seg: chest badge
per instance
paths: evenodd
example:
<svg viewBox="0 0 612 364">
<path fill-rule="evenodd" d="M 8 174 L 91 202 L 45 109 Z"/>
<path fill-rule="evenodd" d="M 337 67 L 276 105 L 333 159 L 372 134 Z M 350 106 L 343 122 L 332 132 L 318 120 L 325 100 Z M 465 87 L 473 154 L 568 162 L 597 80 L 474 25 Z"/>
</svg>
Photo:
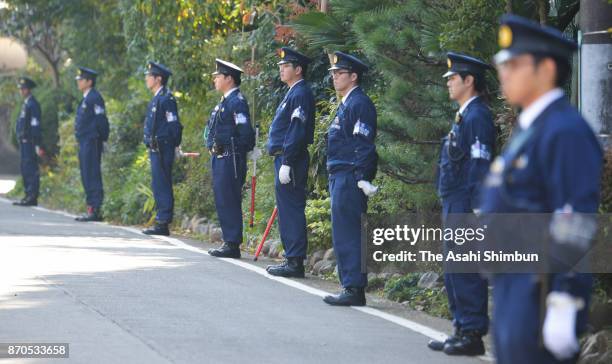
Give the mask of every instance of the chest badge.
<svg viewBox="0 0 612 364">
<path fill-rule="evenodd" d="M 463 118 L 463 117 L 460 112 L 457 112 L 455 115 L 454 121 L 456 124 L 460 124 Z"/>
<path fill-rule="evenodd" d="M 331 128 L 336 129 L 341 129 L 340 122 L 340 120 L 338 116 L 336 116 L 333 121 L 331 125 Z"/>
</svg>

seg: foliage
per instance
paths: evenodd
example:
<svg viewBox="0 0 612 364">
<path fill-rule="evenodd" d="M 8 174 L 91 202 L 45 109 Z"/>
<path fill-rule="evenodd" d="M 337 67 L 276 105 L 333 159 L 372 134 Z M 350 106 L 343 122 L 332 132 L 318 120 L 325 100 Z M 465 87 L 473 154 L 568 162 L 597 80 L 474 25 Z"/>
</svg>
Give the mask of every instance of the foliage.
<svg viewBox="0 0 612 364">
<path fill-rule="evenodd" d="M 112 132 L 103 157 L 103 176 L 106 196 L 102 211 L 108 220 L 128 224 L 142 224 L 152 221 L 154 203 L 150 189 L 150 169 L 147 152 L 142 144 L 142 128 L 150 92 L 145 88 L 142 74 L 147 60 L 162 61 L 174 71 L 169 85 L 178 100 L 180 119 L 185 127 L 182 150 L 202 152 L 201 158 L 177 160 L 173 169 L 176 221 L 196 215 L 215 218 L 208 153 L 203 146 L 202 131 L 219 96 L 212 88 L 211 75 L 216 57 L 232 61 L 246 69 L 241 89 L 251 105 L 251 116 L 260 129 L 258 145 L 262 149 L 276 108 L 287 90 L 278 78 L 277 49 L 284 45 L 294 46 L 313 59 L 306 75 L 317 100 L 315 143 L 308 148 L 311 156 L 306 213 L 311 250 L 331 247 L 330 199 L 327 191 L 326 158 L 326 133 L 339 102 L 328 75 L 329 53 L 340 50 L 356 54 L 372 66 L 362 84 L 377 106 L 379 134 L 376 145 L 380 156 L 379 173 L 374 183 L 380 187 L 379 193 L 368 200 L 370 213 L 393 214 L 409 211 L 436 211 L 438 204 L 432 181 L 437 161 L 439 138 L 447 132 L 457 106 L 450 103 L 443 78 L 446 51 L 461 51 L 489 60 L 497 49 L 496 31 L 498 15 L 510 4 L 514 12 L 551 24 L 573 35 L 576 29 L 573 20 L 579 5 L 579 0 L 556 0 L 551 10 L 546 0 L 507 0 L 331 0 L 329 13 L 317 12 L 317 0 L 109 0 L 105 1 L 7 0 L 8 8 L 0 10 L 0 34 L 14 36 L 27 45 L 32 55 L 25 72 L 41 85 L 34 91 L 43 108 L 43 146 L 52 154 L 42 170 L 41 199 L 49 207 L 82 212 L 85 206 L 73 127 L 76 106 L 82 97 L 73 82 L 77 65 L 96 69 L 100 74 L 97 87 L 105 98 Z M 413 275 L 391 280 L 384 289 L 388 297 L 449 317 L 444 291 L 419 289 Z M 244 230 L 251 240 L 261 234 L 275 205 L 273 159 L 266 156 L 258 161 L 255 227 Z M 496 96 L 498 85 L 490 74 L 491 105 L 497 117 L 501 146 L 510 132 L 515 113 Z M 0 79 L 0 107 L 13 109 L 10 121 L 14 122 L 22 102 L 16 93 L 14 77 Z M 602 212 L 612 212 L 611 154 L 602 181 Z M 251 183 L 248 177 L 243 200 L 244 217 L 248 216 Z M 606 292 L 611 285 L 607 281 L 598 292 Z M 21 193 L 21 182 L 11 195 Z"/>
<path fill-rule="evenodd" d="M 411 308 L 427 312 L 436 316 L 452 319 L 448 306 L 448 300 L 445 291 L 438 288 L 431 289 L 418 287 L 418 283 L 420 276 L 418 273 L 411 273 L 404 276 L 388 280 L 383 290 L 385 297 L 398 302 L 406 302 Z"/>
<path fill-rule="evenodd" d="M 306 219 L 308 223 L 309 237 L 309 249 L 313 251 L 330 248 L 332 240 L 331 233 L 331 199 L 327 196 L 326 198 L 314 199 L 307 200 L 306 212 Z"/>
<path fill-rule="evenodd" d="M 390 214 L 406 211 L 430 211 L 438 208 L 432 182 L 437 159 L 439 137 L 446 133 L 456 105 L 449 102 L 442 74 L 445 68 L 444 53 L 449 50 L 466 52 L 488 60 L 496 50 L 495 31 L 498 17 L 506 5 L 504 0 L 467 0 L 459 3 L 449 0 L 380 0 L 330 1 L 330 11 L 324 14 L 317 11 L 318 2 L 311 0 L 226 0 L 184 0 L 170 1 L 152 0 L 66 1 L 8 0 L 10 12 L 3 12 L 0 32 L 17 37 L 32 48 L 43 39 L 34 37 L 26 25 L 30 24 L 48 35 L 44 44 L 54 51 L 56 70 L 49 72 L 49 61 L 31 62 L 26 72 L 35 76 L 41 85 L 36 92 L 43 105 L 45 145 L 56 156 L 43 179 L 43 201 L 49 205 L 77 211 L 83 209 L 84 204 L 72 127 L 75 108 L 81 98 L 73 79 L 76 66 L 87 66 L 99 71 L 98 88 L 105 98 L 112 133 L 102 160 L 106 196 L 103 213 L 111 220 L 129 224 L 145 223 L 153 217 L 148 158 L 141 141 L 143 121 L 150 93 L 144 86 L 142 72 L 147 60 L 162 61 L 174 71 L 169 85 L 178 100 L 180 118 L 185 127 L 182 150 L 202 152 L 201 158 L 177 160 L 173 169 L 176 218 L 197 216 L 215 217 L 208 156 L 203 146 L 202 131 L 219 96 L 212 88 L 211 78 L 215 57 L 236 62 L 246 70 L 241 88 L 251 106 L 251 114 L 260 131 L 258 146 L 263 148 L 274 111 L 288 89 L 278 79 L 277 50 L 284 45 L 295 46 L 313 59 L 306 76 L 313 89 L 317 103 L 315 142 L 309 147 L 311 162 L 309 174 L 307 214 L 311 247 L 322 248 L 331 246 L 326 167 L 326 133 L 338 103 L 328 72 L 330 52 L 338 49 L 357 54 L 372 66 L 362 83 L 377 107 L 379 116 L 378 150 L 381 157 L 378 176 L 374 182 L 381 189 L 369 202 L 371 213 Z M 265 156 L 258 163 L 255 227 L 245 231 L 251 237 L 262 232 L 275 205 L 273 159 Z M 0 82 L 3 105 L 12 104 L 16 113 L 20 102 L 13 91 L 14 79 Z M 496 113 L 503 115 L 503 135 L 507 135 L 513 111 L 503 108 L 501 100 L 493 97 L 492 104 Z M 539 1 L 512 1 L 515 11 L 536 16 Z M 571 11 L 575 0 L 555 1 L 559 16 Z M 251 183 L 248 177 L 243 202 L 244 217 L 248 216 Z M 490 87 L 494 93 L 498 87 L 491 76 Z M 59 136 L 53 131 L 58 124 Z"/>
<path fill-rule="evenodd" d="M 608 149 L 605 155 L 605 161 L 601 185 L 601 198 L 600 213 L 608 214 L 612 213 L 612 149 Z M 597 303 L 611 307 L 612 305 L 612 275 L 608 274 L 597 274 L 595 280 L 594 297 L 593 301 L 595 305 Z M 609 237 L 612 233 L 609 228 L 605 230 Z"/>
<path fill-rule="evenodd" d="M 69 2 L 58 0 L 41 1 L 13 0 L 6 2 L 6 6 L 0 10 L 0 33 L 20 40 L 36 55 L 44 60 L 45 64 L 51 71 L 55 88 L 59 86 L 59 69 L 64 49 L 61 45 L 62 32 L 61 27 L 62 19 L 78 11 L 78 5 L 75 1 Z"/>
<path fill-rule="evenodd" d="M 81 183 L 77 152 L 77 148 L 72 121 L 69 119 L 60 120 L 59 131 L 59 143 L 62 147 L 57 157 L 57 164 L 54 169 L 45 175 L 41 175 L 41 186 L 40 197 L 46 202 L 49 207 L 72 211 L 83 211 L 84 204 L 82 196 L 83 190 Z"/>
<path fill-rule="evenodd" d="M 49 157 L 43 158 L 43 164 L 47 165 L 54 162 L 51 158 L 58 152 L 57 144 L 59 139 L 58 132 L 58 121 L 62 103 L 65 98 L 65 94 L 58 90 L 53 88 L 53 82 L 51 78 L 45 74 L 44 69 L 35 62 L 30 60 L 27 65 L 26 69 L 26 73 L 37 82 L 37 87 L 31 91 L 40 104 L 42 113 L 41 120 L 42 147 L 47 153 Z M 23 100 L 19 94 L 15 79 L 10 79 L 0 83 L 0 95 L 2 95 L 2 101 L 0 101 L 0 107 L 11 110 L 9 120 L 9 135 L 7 139 L 16 147 L 18 146 L 15 131 L 15 125 L 23 104 Z"/>
<path fill-rule="evenodd" d="M 420 0 L 411 2 L 393 1 L 357 1 L 353 2 L 333 1 L 331 13 L 305 13 L 292 21 L 294 28 L 309 41 L 309 45 L 314 48 L 325 47 L 327 51 L 338 49 L 356 53 L 370 63 L 372 69 L 366 79 L 366 87 L 377 106 L 379 114 L 379 133 L 377 146 L 380 158 L 380 173 L 375 183 L 382 185 L 380 197 L 374 199 L 374 203 L 391 198 L 400 202 L 400 209 L 416 210 L 434 208 L 436 203 L 433 179 L 438 154 L 439 138 L 448 131 L 454 107 L 449 101 L 444 81 L 441 76 L 445 69 L 445 51 L 458 50 L 489 60 L 496 49 L 495 32 L 482 32 L 482 29 L 495 29 L 502 4 L 500 0 L 471 0 L 463 2 L 458 6 L 450 0 Z M 382 203 L 378 209 L 386 210 Z"/>
</svg>

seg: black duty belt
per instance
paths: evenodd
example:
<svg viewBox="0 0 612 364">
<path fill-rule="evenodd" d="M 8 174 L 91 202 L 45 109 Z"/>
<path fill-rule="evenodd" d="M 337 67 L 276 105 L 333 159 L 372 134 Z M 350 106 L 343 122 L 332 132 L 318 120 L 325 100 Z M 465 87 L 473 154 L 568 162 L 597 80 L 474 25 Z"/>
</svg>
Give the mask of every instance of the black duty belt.
<svg viewBox="0 0 612 364">
<path fill-rule="evenodd" d="M 237 152 L 232 154 L 232 150 L 231 145 L 217 145 L 215 144 L 209 151 L 211 155 L 216 156 L 214 157 L 221 158 L 226 157 L 234 155 L 234 154 L 238 155 L 241 154 Z"/>
</svg>

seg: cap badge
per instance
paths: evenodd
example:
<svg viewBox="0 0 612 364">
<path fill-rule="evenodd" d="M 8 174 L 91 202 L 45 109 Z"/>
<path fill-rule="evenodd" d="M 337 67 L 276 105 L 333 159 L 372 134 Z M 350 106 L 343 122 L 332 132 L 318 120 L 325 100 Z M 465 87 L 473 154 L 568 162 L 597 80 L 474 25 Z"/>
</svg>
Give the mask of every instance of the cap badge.
<svg viewBox="0 0 612 364">
<path fill-rule="evenodd" d="M 512 44 L 513 36 L 511 28 L 507 25 L 502 25 L 499 30 L 498 37 L 498 43 L 501 48 L 507 48 Z"/>
</svg>

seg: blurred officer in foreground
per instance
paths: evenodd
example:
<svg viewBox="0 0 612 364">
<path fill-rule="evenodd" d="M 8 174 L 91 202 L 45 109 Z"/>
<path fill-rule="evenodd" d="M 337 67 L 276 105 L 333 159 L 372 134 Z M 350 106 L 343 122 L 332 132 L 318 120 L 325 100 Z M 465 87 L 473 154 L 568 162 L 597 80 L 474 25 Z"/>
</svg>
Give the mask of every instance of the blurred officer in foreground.
<svg viewBox="0 0 612 364">
<path fill-rule="evenodd" d="M 447 56 L 448 71 L 443 75 L 447 80 L 450 99 L 456 101 L 460 106 L 449 134 L 442 140 L 438 176 L 437 190 L 442 202 L 442 219 L 445 227 L 460 227 L 464 214 L 471 214 L 475 208 L 480 185 L 490 165 L 495 142 L 495 130 L 491 113 L 482 95 L 486 91 L 485 74 L 486 70 L 491 68 L 488 64 L 476 58 L 461 54 L 449 52 Z M 428 345 L 432 350 L 443 351 L 450 355 L 482 355 L 485 351 L 482 337 L 488 332 L 488 292 L 487 281 L 476 273 L 445 273 L 444 280 L 456 333 L 444 341 L 430 341 Z M 454 241 L 446 241 L 445 251 L 453 250 L 455 246 Z"/>
<path fill-rule="evenodd" d="M 494 161 L 483 188 L 482 213 L 530 213 L 563 214 L 563 220 L 574 219 L 581 213 L 596 213 L 598 208 L 602 159 L 602 149 L 593 131 L 575 108 L 568 102 L 561 88 L 570 76 L 571 56 L 578 46 L 572 41 L 568 40 L 557 30 L 518 16 L 508 15 L 502 17 L 499 32 L 500 51 L 494 56 L 502 91 L 508 103 L 522 109 L 517 121 L 519 130 L 509 143 L 503 154 Z M 512 363 L 572 363 L 576 361 L 579 348 L 577 337 L 585 328 L 592 283 L 592 277 L 588 274 L 569 272 L 552 274 L 495 274 L 494 279 L 494 333 L 497 362 L 501 364 Z M 547 255 L 559 253 L 551 249 Z M 553 232 L 556 227 L 551 224 L 550 228 Z M 540 310 L 540 303 L 546 306 Z"/>
<path fill-rule="evenodd" d="M 148 105 L 144 128 L 144 144 L 148 148 L 151 166 L 152 188 L 157 210 L 154 227 L 142 231 L 148 235 L 170 235 L 169 225 L 172 221 L 174 204 L 172 180 L 172 169 L 175 156 L 175 151 L 181 144 L 183 127 L 180 122 L 176 100 L 167 86 L 168 81 L 172 73 L 165 65 L 149 61 L 145 74 L 146 86 L 154 96 Z"/>
<path fill-rule="evenodd" d="M 335 51 L 330 69 L 335 89 L 342 98 L 335 117 L 328 131 L 327 168 L 329 175 L 329 188 L 331 199 L 332 242 L 337 261 L 339 277 L 343 290 L 339 294 L 326 296 L 323 301 L 331 305 L 348 306 L 362 306 L 366 304 L 365 291 L 367 280 L 365 272 L 361 272 L 361 215 L 366 213 L 368 197 L 376 193 L 377 188 L 370 183 L 375 177 L 378 159 L 374 142 L 377 129 L 377 115 L 375 106 L 359 85 L 363 75 L 368 69 L 367 65 L 354 56 Z"/>
<path fill-rule="evenodd" d="M 247 154 L 255 147 L 255 133 L 251 124 L 248 103 L 240 91 L 242 69 L 232 63 L 216 59 L 216 70 L 213 74 L 215 89 L 223 95 L 220 102 L 213 110 L 204 133 L 207 147 L 211 154 L 211 164 L 215 205 L 222 231 L 224 244 L 219 248 L 209 250 L 209 254 L 215 257 L 240 258 L 240 246 L 243 238 L 242 195 L 242 188 L 245 182 L 247 167 Z"/>
<path fill-rule="evenodd" d="M 267 266 L 268 273 L 277 276 L 304 278 L 304 268 L 303 261 L 307 253 L 307 234 L 305 213 L 306 199 L 306 188 L 309 164 L 310 159 L 307 147 L 313 142 L 314 132 L 315 103 L 313 94 L 309 86 L 304 79 L 307 67 L 311 60 L 297 51 L 284 47 L 281 51 L 281 59 L 278 63 L 281 81 L 289 85 L 289 90 L 278 107 L 269 132 L 269 137 L 267 148 L 269 155 L 274 156 L 276 201 L 279 215 L 279 229 L 285 253 L 285 260 L 282 264 Z"/>
<path fill-rule="evenodd" d="M 103 143 L 107 141 L 109 136 L 109 126 L 106 114 L 104 101 L 101 95 L 95 88 L 97 72 L 89 68 L 79 67 L 76 78 L 78 88 L 83 94 L 83 98 L 78 107 L 75 123 L 75 133 L 79 146 L 78 154 L 82 184 L 86 195 L 87 211 L 85 215 L 75 218 L 78 222 L 102 221 L 101 208 L 104 194 L 103 189 L 101 167 L 101 158 L 103 150 Z"/>
<path fill-rule="evenodd" d="M 20 150 L 21 171 L 25 193 L 25 197 L 20 201 L 12 203 L 13 205 L 22 206 L 36 206 L 39 192 L 39 181 L 40 179 L 38 161 L 38 156 L 42 156 L 41 141 L 41 110 L 40 105 L 32 93 L 32 89 L 36 88 L 36 83 L 28 77 L 21 77 L 18 82 L 20 93 L 24 100 L 21 111 L 16 123 L 16 135 Z"/>
</svg>

